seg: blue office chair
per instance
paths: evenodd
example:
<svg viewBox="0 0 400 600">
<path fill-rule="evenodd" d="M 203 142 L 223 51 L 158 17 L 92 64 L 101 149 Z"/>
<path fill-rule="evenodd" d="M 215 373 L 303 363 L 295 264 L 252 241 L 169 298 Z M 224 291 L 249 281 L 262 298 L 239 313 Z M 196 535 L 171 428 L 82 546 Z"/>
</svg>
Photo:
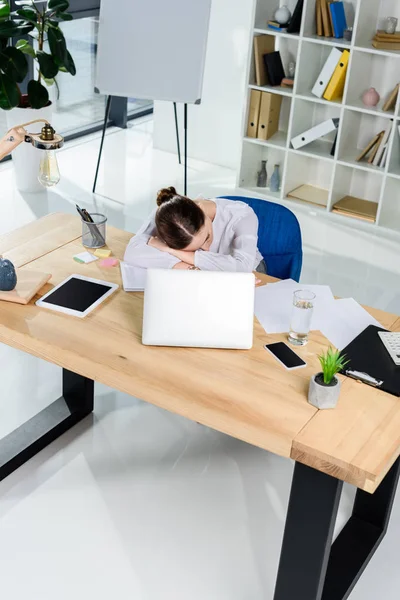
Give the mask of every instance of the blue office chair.
<svg viewBox="0 0 400 600">
<path fill-rule="evenodd" d="M 249 205 L 255 212 L 259 220 L 258 239 L 258 247 L 267 265 L 267 274 L 282 279 L 291 278 L 299 282 L 302 265 L 302 242 L 300 226 L 296 217 L 291 211 L 284 206 L 261 199 L 236 196 L 223 196 L 223 198 L 241 201 Z"/>
</svg>

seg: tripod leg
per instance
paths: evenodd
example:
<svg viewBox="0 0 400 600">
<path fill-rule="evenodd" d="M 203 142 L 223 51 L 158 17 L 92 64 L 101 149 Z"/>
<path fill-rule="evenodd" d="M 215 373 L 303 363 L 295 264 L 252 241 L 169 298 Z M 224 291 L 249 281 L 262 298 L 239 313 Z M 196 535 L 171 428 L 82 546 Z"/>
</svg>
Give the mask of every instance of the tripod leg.
<svg viewBox="0 0 400 600">
<path fill-rule="evenodd" d="M 177 148 L 179 164 L 181 164 L 181 154 L 180 149 L 179 130 L 177 112 L 177 107 L 176 102 L 173 102 L 174 110 L 175 123 L 176 133 Z"/>
<path fill-rule="evenodd" d="M 187 191 L 187 105 L 185 102 L 184 107 L 184 194 L 186 197 Z"/>
<path fill-rule="evenodd" d="M 110 111 L 111 103 L 111 94 L 107 98 L 105 114 L 103 126 L 102 135 L 99 152 L 96 170 L 92 191 L 94 194 L 96 187 L 97 181 L 100 163 L 101 161 L 102 152 L 104 141 L 105 134 L 107 126 Z"/>
</svg>

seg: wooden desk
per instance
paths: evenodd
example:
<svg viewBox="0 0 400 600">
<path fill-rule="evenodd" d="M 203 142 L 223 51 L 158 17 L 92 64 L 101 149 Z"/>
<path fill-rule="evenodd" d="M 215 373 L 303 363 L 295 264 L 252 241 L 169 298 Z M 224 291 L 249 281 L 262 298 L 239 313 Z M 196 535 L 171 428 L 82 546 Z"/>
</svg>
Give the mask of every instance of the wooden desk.
<svg viewBox="0 0 400 600">
<path fill-rule="evenodd" d="M 266 342 L 286 339 L 284 335 L 267 335 L 255 319 L 254 348 L 249 351 L 238 351 L 148 347 L 141 344 L 143 293 L 126 293 L 121 289 L 84 320 L 38 308 L 33 302 L 24 307 L 8 303 L 0 303 L 0 341 L 63 367 L 64 396 L 0 442 L 0 480 L 93 410 L 93 381 L 100 382 L 274 453 L 295 459 L 296 463 L 275 600 L 310 600 L 343 598 L 347 595 L 331 595 L 327 590 L 322 594 L 341 484 L 344 480 L 359 487 L 358 496 L 367 507 L 362 520 L 357 512 L 344 537 L 333 545 L 326 582 L 337 580 L 342 564 L 336 559 L 347 549 L 349 532 L 354 535 L 354 519 L 366 521 L 365 513 L 381 514 L 372 501 L 388 488 L 381 504 L 389 506 L 396 488 L 400 449 L 400 399 L 345 378 L 339 405 L 334 411 L 319 411 L 307 403 L 308 381 L 318 368 L 316 355 L 330 345 L 320 332 L 312 332 L 309 344 L 298 351 L 308 364 L 304 369 L 287 373 L 262 347 Z M 0 252 L 20 267 L 52 273 L 52 280 L 42 290 L 42 295 L 73 272 L 122 284 L 119 268 L 104 269 L 96 262 L 86 265 L 77 264 L 71 257 L 82 250 L 79 217 L 53 214 L 0 238 Z M 108 227 L 107 241 L 115 256 L 121 259 L 132 233 Z M 371 544 L 360 540 L 360 552 L 352 551 L 357 560 L 344 585 L 346 594 L 366 561 L 362 558 Z M 395 315 L 367 308 L 387 328 L 400 331 L 400 319 Z M 306 525 L 310 541 L 305 552 L 303 543 Z M 375 526 L 382 532 L 385 526 L 380 522 Z M 261 275 L 265 283 L 273 279 Z M 299 570 L 303 556 L 304 568 Z"/>
</svg>

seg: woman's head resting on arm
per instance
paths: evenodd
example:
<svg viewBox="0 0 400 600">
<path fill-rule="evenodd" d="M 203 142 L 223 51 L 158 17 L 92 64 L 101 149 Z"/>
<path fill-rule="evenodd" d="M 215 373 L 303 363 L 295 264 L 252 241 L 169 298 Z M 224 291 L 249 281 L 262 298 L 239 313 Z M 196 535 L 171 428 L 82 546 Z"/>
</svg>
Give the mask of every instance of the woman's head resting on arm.
<svg viewBox="0 0 400 600">
<path fill-rule="evenodd" d="M 201 204 L 177 193 L 175 188 L 171 186 L 158 191 L 157 200 L 158 209 L 156 213 L 155 220 L 158 236 L 170 249 L 192 252 L 199 250 L 209 250 L 213 239 L 212 224 L 212 220 L 203 209 Z"/>
</svg>

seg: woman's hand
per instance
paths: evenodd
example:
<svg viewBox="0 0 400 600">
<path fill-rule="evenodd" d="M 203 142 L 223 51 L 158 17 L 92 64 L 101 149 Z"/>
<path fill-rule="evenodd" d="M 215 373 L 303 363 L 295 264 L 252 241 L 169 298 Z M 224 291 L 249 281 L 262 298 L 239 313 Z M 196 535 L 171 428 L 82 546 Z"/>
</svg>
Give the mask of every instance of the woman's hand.
<svg viewBox="0 0 400 600">
<path fill-rule="evenodd" d="M 184 262 L 180 262 L 176 264 L 171 268 L 175 269 L 180 270 L 187 270 L 192 266 Z"/>
</svg>

